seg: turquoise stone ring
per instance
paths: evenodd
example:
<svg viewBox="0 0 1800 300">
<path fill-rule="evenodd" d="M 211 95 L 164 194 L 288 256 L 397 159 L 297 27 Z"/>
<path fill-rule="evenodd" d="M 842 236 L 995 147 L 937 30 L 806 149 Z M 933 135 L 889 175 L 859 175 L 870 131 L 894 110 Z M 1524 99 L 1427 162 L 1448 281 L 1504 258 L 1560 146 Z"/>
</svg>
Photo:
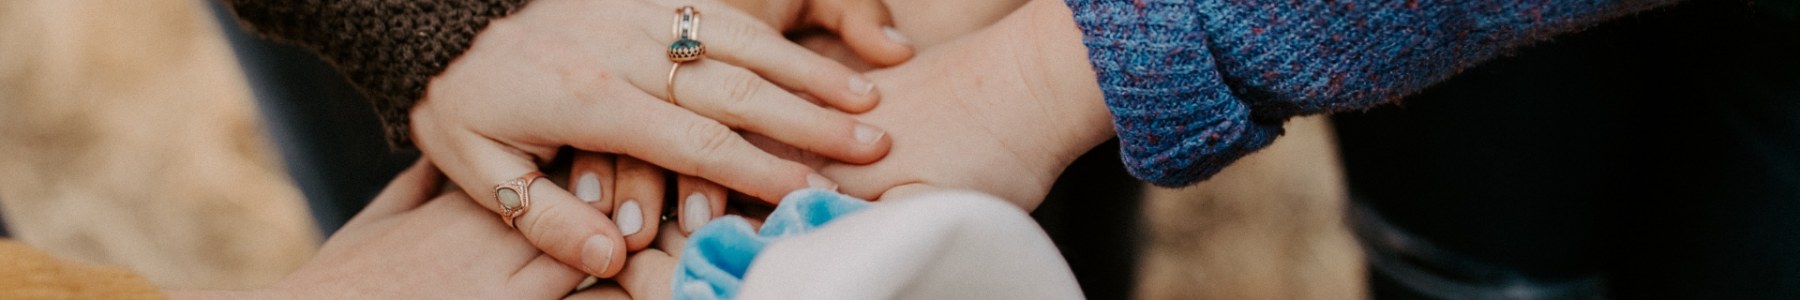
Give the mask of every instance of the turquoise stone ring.
<svg viewBox="0 0 1800 300">
<path fill-rule="evenodd" d="M 700 59 L 704 56 L 706 51 L 704 44 L 697 40 L 682 38 L 672 43 L 668 49 L 668 55 L 670 60 L 677 63 L 692 61 Z"/>
<path fill-rule="evenodd" d="M 672 29 L 672 35 L 676 40 L 668 47 L 668 55 L 671 62 L 679 63 L 697 60 L 705 55 L 705 45 L 698 40 L 698 31 L 700 20 L 698 11 L 692 6 L 684 6 L 677 9 Z"/>
</svg>

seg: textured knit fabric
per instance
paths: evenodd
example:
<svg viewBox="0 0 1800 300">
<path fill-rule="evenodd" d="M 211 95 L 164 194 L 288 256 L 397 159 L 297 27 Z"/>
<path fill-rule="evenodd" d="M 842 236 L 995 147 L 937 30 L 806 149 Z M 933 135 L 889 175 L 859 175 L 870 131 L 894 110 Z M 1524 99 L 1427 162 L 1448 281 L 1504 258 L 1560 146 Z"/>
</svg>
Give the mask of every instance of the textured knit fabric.
<svg viewBox="0 0 1800 300">
<path fill-rule="evenodd" d="M 470 46 L 473 39 L 490 21 L 507 15 L 523 6 L 526 0 L 224 0 L 245 26 L 276 40 L 296 44 L 314 51 L 345 74 L 373 103 L 377 113 L 386 126 L 386 137 L 394 147 L 410 146 L 408 114 L 412 105 L 424 95 L 427 83 Z"/>
<path fill-rule="evenodd" d="M 753 230 L 751 225 L 741 217 L 729 216 L 708 223 L 691 234 L 679 260 L 671 282 L 675 300 L 732 299 L 736 295 L 751 264 L 767 245 L 782 238 L 807 233 L 841 216 L 861 210 L 870 204 L 866 201 L 822 189 L 806 189 L 789 193 L 766 219 L 760 231 Z"/>
<path fill-rule="evenodd" d="M 41 251 L 14 241 L 0 239 L 0 299 L 167 299 L 160 289 L 133 273 L 120 268 L 91 266 L 61 261 Z"/>
<path fill-rule="evenodd" d="M 1526 0 L 1465 1 L 1400 0 L 1378 1 L 1105 0 L 1064 0 L 1072 9 L 1121 141 L 1122 155 L 1133 176 L 1162 186 L 1180 186 L 1206 179 L 1234 160 L 1268 145 L 1281 131 L 1284 120 L 1299 115 L 1361 109 L 1397 99 L 1520 46 L 1629 14 L 1676 1 L 1672 0 Z"/>
</svg>

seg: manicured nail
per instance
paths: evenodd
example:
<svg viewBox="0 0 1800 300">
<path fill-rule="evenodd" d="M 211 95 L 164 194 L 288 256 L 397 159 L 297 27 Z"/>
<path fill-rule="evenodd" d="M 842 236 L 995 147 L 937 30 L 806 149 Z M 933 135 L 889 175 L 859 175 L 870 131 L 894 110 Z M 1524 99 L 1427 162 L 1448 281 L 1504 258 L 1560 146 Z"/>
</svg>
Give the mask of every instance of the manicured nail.
<svg viewBox="0 0 1800 300">
<path fill-rule="evenodd" d="M 703 224 L 709 221 L 711 213 L 710 204 L 706 196 L 701 193 L 696 192 L 687 197 L 684 204 L 685 210 L 682 218 L 684 230 L 691 233 L 696 230 Z"/>
<path fill-rule="evenodd" d="M 885 135 L 885 131 L 875 127 L 864 124 L 857 124 L 854 128 L 854 135 L 858 142 L 864 145 L 868 145 L 873 144 L 880 140 Z"/>
<path fill-rule="evenodd" d="M 874 84 L 869 81 L 861 75 L 852 75 L 848 80 L 848 86 L 855 95 L 862 96 L 868 95 L 874 87 Z"/>
<path fill-rule="evenodd" d="M 595 235 L 588 238 L 584 243 L 582 258 L 590 274 L 597 274 L 606 271 L 612 259 L 612 250 L 613 244 L 611 240 L 603 235 Z"/>
<path fill-rule="evenodd" d="M 600 200 L 602 192 L 600 183 L 597 177 L 592 171 L 587 172 L 583 172 L 577 180 L 576 191 L 578 198 L 586 202 L 595 202 Z"/>
<path fill-rule="evenodd" d="M 615 212 L 614 219 L 622 235 L 629 236 L 639 232 L 643 226 L 643 219 L 641 207 L 634 199 L 625 201 Z"/>
<path fill-rule="evenodd" d="M 883 33 L 892 41 L 902 44 L 910 44 L 910 40 L 895 28 L 889 26 L 883 28 Z"/>
<path fill-rule="evenodd" d="M 807 182 L 809 187 L 829 190 L 836 191 L 839 186 L 834 182 L 818 174 L 809 174 L 807 177 Z"/>
</svg>

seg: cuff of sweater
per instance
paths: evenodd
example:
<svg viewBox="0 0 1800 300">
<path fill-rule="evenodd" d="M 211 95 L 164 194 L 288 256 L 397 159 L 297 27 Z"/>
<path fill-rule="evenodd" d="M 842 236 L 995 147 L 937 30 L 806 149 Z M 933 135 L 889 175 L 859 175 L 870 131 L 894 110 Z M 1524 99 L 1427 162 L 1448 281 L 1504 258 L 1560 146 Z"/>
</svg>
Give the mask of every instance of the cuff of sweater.
<svg viewBox="0 0 1800 300">
<path fill-rule="evenodd" d="M 1084 35 L 1084 41 L 1121 141 L 1123 159 L 1131 174 L 1143 180 L 1162 186 L 1180 186 L 1206 179 L 1230 163 L 1249 153 L 1267 146 L 1282 130 L 1279 118 L 1252 117 L 1250 105 L 1234 95 L 1217 69 L 1198 15 L 1191 9 L 1196 5 L 1188 1 L 1164 2 L 1130 1 L 1067 0 Z"/>
</svg>

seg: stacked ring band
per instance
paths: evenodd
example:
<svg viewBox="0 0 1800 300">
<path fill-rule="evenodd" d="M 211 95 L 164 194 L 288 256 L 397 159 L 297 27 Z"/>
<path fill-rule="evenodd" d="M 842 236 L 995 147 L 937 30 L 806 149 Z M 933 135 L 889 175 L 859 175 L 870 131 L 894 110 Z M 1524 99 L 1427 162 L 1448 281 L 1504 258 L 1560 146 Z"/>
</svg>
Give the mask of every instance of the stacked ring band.
<svg viewBox="0 0 1800 300">
<path fill-rule="evenodd" d="M 698 60 L 704 57 L 706 52 L 705 45 L 698 40 L 698 32 L 700 20 L 700 13 L 692 6 L 684 6 L 677 9 L 672 29 L 672 34 L 675 40 L 668 48 L 668 57 L 674 64 L 668 74 L 667 94 L 670 102 L 679 105 L 675 95 L 675 75 L 683 63 Z"/>
</svg>

